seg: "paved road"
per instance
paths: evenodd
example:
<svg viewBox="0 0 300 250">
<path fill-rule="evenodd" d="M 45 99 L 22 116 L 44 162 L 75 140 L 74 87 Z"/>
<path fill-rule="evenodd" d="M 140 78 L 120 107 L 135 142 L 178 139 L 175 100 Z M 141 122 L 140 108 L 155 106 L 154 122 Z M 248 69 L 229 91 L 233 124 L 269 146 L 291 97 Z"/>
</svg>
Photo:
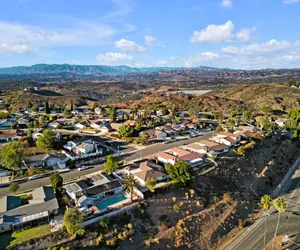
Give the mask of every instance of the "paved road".
<svg viewBox="0 0 300 250">
<path fill-rule="evenodd" d="M 294 242 L 293 246 L 289 247 L 289 249 L 300 249 L 300 181 L 300 165 L 295 172 L 285 188 L 282 196 L 287 202 L 288 206 L 286 212 L 282 213 L 280 217 L 280 224 L 277 235 L 287 235 L 292 238 Z M 270 215 L 266 217 L 264 215 L 254 224 L 250 227 L 239 237 L 235 240 L 229 245 L 224 248 L 224 250 L 260 250 L 264 249 L 265 245 L 273 239 L 275 231 L 278 218 L 278 213 L 274 207 L 272 207 L 269 212 Z M 266 242 L 264 239 L 266 236 Z"/>
<path fill-rule="evenodd" d="M 201 136 L 171 143 L 167 144 L 157 143 L 140 150 L 132 152 L 132 149 L 129 149 L 122 151 L 121 159 L 126 161 L 130 161 L 148 156 L 152 155 L 161 151 L 164 151 L 177 146 L 181 146 L 187 143 L 191 143 L 196 142 L 200 140 L 207 139 L 212 136 L 214 132 L 201 132 Z M 66 173 L 62 173 L 64 181 L 68 181 L 74 179 L 80 178 L 84 175 L 92 173 L 98 171 L 102 169 L 104 165 L 100 164 L 101 165 L 96 165 L 92 168 L 81 172 L 76 170 L 76 169 Z M 43 185 L 49 185 L 50 183 L 49 177 L 44 178 L 25 182 L 19 184 L 20 188 L 19 192 L 23 192 L 34 189 Z M 0 197 L 10 194 L 7 187 L 2 187 L 0 190 Z"/>
</svg>

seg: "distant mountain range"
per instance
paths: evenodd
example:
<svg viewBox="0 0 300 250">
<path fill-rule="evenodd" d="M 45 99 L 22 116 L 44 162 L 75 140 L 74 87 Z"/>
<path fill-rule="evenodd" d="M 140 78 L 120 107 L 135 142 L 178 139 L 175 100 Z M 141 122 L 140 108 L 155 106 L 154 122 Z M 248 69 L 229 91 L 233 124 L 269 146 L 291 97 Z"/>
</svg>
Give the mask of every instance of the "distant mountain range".
<svg viewBox="0 0 300 250">
<path fill-rule="evenodd" d="M 116 66 L 94 65 L 81 65 L 59 64 L 54 64 L 50 65 L 46 64 L 37 64 L 32 66 L 20 66 L 4 68 L 0 68 L 0 74 L 20 75 L 21 74 L 53 74 L 68 73 L 88 75 L 94 75 L 98 74 L 105 75 L 113 75 L 133 73 L 145 73 L 165 71 L 180 70 L 186 69 L 182 67 L 150 67 L 138 68 L 121 65 L 122 66 Z M 203 66 L 198 68 L 202 70 L 217 70 L 217 68 L 207 67 Z"/>
<path fill-rule="evenodd" d="M 0 68 L 0 82 L 5 83 L 49 83 L 80 82 L 89 82 L 141 84 L 173 84 L 185 86 L 193 86 L 201 84 L 206 84 L 210 85 L 221 84 L 242 83 L 285 82 L 291 79 L 296 80 L 300 80 L 300 68 L 292 69 L 272 69 L 250 70 L 238 70 L 227 68 L 218 68 L 202 66 L 193 68 L 175 67 L 151 67 L 137 68 L 125 66 L 80 65 L 58 64 L 49 65 L 47 64 L 38 64 L 31 66 L 21 66 L 5 68 Z"/>
</svg>

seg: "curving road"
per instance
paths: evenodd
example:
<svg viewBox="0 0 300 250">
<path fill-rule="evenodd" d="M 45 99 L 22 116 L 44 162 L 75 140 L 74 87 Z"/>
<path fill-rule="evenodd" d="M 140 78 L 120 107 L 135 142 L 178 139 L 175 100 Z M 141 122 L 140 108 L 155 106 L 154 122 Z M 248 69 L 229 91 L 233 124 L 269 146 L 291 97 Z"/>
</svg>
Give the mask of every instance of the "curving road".
<svg viewBox="0 0 300 250">
<path fill-rule="evenodd" d="M 282 213 L 280 217 L 280 222 L 278 231 L 277 236 L 282 235 L 287 235 L 295 242 L 287 249 L 300 249 L 300 169 L 299 171 L 300 166 L 299 165 L 297 170 L 296 170 L 284 189 L 282 197 L 286 200 L 287 204 L 287 208 L 286 212 Z M 278 217 L 278 213 L 273 206 L 268 212 L 269 216 L 264 214 L 250 227 L 245 230 L 240 236 L 233 240 L 233 242 L 222 249 L 224 250 L 261 250 L 265 248 L 265 244 L 268 244 L 273 238 L 275 233 Z"/>
<path fill-rule="evenodd" d="M 212 136 L 215 132 L 202 132 L 201 135 L 195 138 L 192 138 L 167 144 L 159 143 L 152 145 L 140 150 L 136 151 L 132 151 L 132 148 L 121 151 L 122 155 L 119 158 L 128 162 L 134 160 L 155 154 L 156 153 L 170 149 L 177 146 L 181 146 L 187 143 L 191 143 L 199 141 L 205 139 L 207 139 Z M 75 180 L 81 178 L 85 175 L 101 170 L 104 166 L 104 164 L 99 164 L 90 169 L 83 171 L 77 171 L 77 169 L 61 174 L 63 176 L 65 183 L 71 180 Z M 34 180 L 24 182 L 19 184 L 20 186 L 19 192 L 23 193 L 24 192 L 34 189 L 43 185 L 49 185 L 50 181 L 49 177 L 45 177 L 45 178 Z M 0 190 L 0 197 L 10 194 L 12 194 L 8 191 L 8 187 L 2 187 Z"/>
</svg>

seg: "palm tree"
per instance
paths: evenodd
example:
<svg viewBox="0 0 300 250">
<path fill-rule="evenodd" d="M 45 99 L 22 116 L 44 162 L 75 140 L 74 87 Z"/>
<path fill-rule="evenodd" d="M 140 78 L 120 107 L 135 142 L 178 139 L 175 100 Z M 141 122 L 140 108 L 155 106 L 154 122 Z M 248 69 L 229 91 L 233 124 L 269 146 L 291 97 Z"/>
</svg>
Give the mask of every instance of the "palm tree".
<svg viewBox="0 0 300 250">
<path fill-rule="evenodd" d="M 274 249 L 275 239 L 276 238 L 279 226 L 281 213 L 285 211 L 286 211 L 287 207 L 287 204 L 285 200 L 281 197 L 277 198 L 274 202 L 274 204 L 279 213 L 278 215 L 278 219 L 275 232 L 274 235 L 272 246 L 272 250 Z"/>
<path fill-rule="evenodd" d="M 261 208 L 266 209 L 264 210 L 269 210 L 273 204 L 273 201 L 270 195 L 265 194 L 265 195 L 261 197 L 260 204 Z M 267 221 L 267 217 L 268 215 L 265 211 L 265 222 L 264 239 L 264 246 L 266 246 L 266 235 Z"/>
<path fill-rule="evenodd" d="M 129 175 L 124 178 L 123 189 L 129 192 L 130 194 L 131 203 L 133 200 L 133 194 L 134 188 L 136 184 L 135 180 L 133 175 Z"/>
</svg>

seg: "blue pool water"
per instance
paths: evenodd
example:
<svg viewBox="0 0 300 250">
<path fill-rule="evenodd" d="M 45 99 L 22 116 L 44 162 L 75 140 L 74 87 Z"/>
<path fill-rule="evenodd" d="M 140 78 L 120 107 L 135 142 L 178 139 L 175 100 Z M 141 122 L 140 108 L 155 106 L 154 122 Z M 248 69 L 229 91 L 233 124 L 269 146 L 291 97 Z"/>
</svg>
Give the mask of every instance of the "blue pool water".
<svg viewBox="0 0 300 250">
<path fill-rule="evenodd" d="M 121 194 L 112 198 L 101 202 L 97 204 L 97 208 L 100 210 L 106 208 L 106 207 L 119 202 L 127 199 L 126 198 L 123 194 Z"/>
</svg>

